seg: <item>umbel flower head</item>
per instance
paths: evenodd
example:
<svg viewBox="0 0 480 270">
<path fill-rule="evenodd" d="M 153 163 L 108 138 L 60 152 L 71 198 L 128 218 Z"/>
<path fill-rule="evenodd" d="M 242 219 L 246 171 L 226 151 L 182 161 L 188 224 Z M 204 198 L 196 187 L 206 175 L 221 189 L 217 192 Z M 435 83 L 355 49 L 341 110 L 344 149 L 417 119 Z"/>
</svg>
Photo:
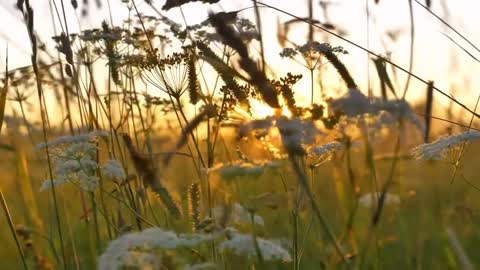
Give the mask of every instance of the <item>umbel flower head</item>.
<svg viewBox="0 0 480 270">
<path fill-rule="evenodd" d="M 396 119 L 403 118 L 409 121 L 417 127 L 422 132 L 424 132 L 425 128 L 423 124 L 416 115 L 409 104 L 404 100 L 384 100 L 378 97 L 370 98 L 366 97 L 361 91 L 356 88 L 349 88 L 347 92 L 342 96 L 338 98 L 332 98 L 327 100 L 328 108 L 334 113 L 339 113 L 351 118 L 353 118 L 364 115 L 378 115 L 383 112 L 387 112 Z"/>
<path fill-rule="evenodd" d="M 362 206 L 367 208 L 371 208 L 375 206 L 377 202 L 381 195 L 381 192 L 378 192 L 374 193 L 370 193 L 362 195 L 359 199 L 358 203 Z M 385 194 L 385 199 L 384 204 L 387 205 L 399 205 L 401 201 L 399 196 L 394 194 L 388 193 Z"/>
<path fill-rule="evenodd" d="M 266 169 L 279 167 L 279 163 L 275 161 L 250 162 L 249 162 L 239 161 L 229 164 L 225 164 L 221 163 L 209 169 L 209 172 L 218 172 L 223 179 L 227 180 L 231 180 L 237 177 L 257 177 L 263 174 Z"/>
<path fill-rule="evenodd" d="M 344 145 L 337 141 L 333 141 L 333 142 L 328 143 L 318 146 L 312 147 L 309 152 L 310 155 L 319 156 L 325 155 L 336 151 L 342 150 L 344 147 Z"/>
<path fill-rule="evenodd" d="M 323 55 L 331 53 L 336 54 L 340 53 L 341 54 L 349 54 L 344 48 L 340 46 L 335 46 L 337 47 L 332 46 L 328 43 L 321 43 L 314 41 L 310 41 L 302 45 L 295 48 L 285 48 L 280 52 L 280 56 L 286 58 L 290 58 L 294 60 L 308 68 L 313 68 L 311 69 L 317 68 L 320 63 L 319 60 L 320 55 Z M 306 60 L 306 64 L 303 64 L 295 58 L 299 54 Z"/>
<path fill-rule="evenodd" d="M 241 205 L 238 203 L 234 203 L 231 210 L 230 217 L 230 221 L 236 224 L 250 224 L 251 222 L 251 213 Z M 214 219 L 219 220 L 221 219 L 224 214 L 225 208 L 220 206 L 219 206 L 212 208 L 212 212 Z M 260 216 L 256 214 L 254 214 L 253 218 L 253 222 L 257 225 L 264 226 L 264 219 Z"/>
<path fill-rule="evenodd" d="M 251 257 L 256 255 L 255 245 L 253 236 L 249 234 L 233 233 L 231 238 L 223 242 L 219 245 L 219 249 L 222 251 L 226 249 L 233 251 L 236 255 L 243 256 Z M 286 262 L 290 262 L 292 259 L 288 251 L 279 244 L 275 242 L 270 240 L 266 240 L 258 237 L 257 239 L 259 249 L 262 254 L 263 259 L 269 261 L 276 260 L 280 260 Z"/>
<path fill-rule="evenodd" d="M 429 160 L 436 159 L 441 159 L 445 157 L 447 151 L 457 146 L 462 143 L 480 139 L 480 132 L 476 131 L 467 131 L 456 135 L 446 136 L 442 137 L 431 143 L 423 144 L 416 147 L 411 152 L 413 156 L 417 159 Z"/>
<path fill-rule="evenodd" d="M 118 161 L 110 160 L 106 162 L 103 166 L 99 166 L 96 159 L 98 148 L 97 150 L 96 139 L 99 137 L 106 137 L 110 133 L 102 131 L 94 131 L 89 133 L 75 136 L 68 136 L 62 137 L 50 142 L 37 145 L 37 149 L 49 147 L 49 153 L 54 166 L 53 169 L 54 179 L 45 180 L 42 184 L 40 191 L 50 189 L 52 184 L 56 186 L 69 182 L 76 184 L 82 189 L 86 191 L 91 191 L 95 190 L 99 183 L 99 178 L 97 174 L 98 168 L 102 169 L 103 173 L 109 178 L 122 180 L 126 177 L 122 167 Z"/>
<path fill-rule="evenodd" d="M 172 231 L 167 231 L 161 228 L 153 227 L 140 232 L 128 233 L 110 242 L 108 247 L 99 258 L 98 267 L 99 270 L 110 270 L 125 269 L 125 267 L 137 267 L 133 269 L 144 269 L 139 267 L 147 262 L 152 263 L 162 261 L 158 256 L 154 258 L 156 250 L 170 250 L 183 247 L 191 247 L 196 246 L 204 242 L 214 239 L 218 235 L 208 234 L 178 234 Z M 131 264 L 135 262 L 139 263 L 136 266 Z"/>
<path fill-rule="evenodd" d="M 101 167 L 104 175 L 109 178 L 113 180 L 123 180 L 126 178 L 126 174 L 122 165 L 119 161 L 110 159 L 105 162 Z"/>
<path fill-rule="evenodd" d="M 312 121 L 308 121 L 298 118 L 289 118 L 282 116 L 271 116 L 264 119 L 257 119 L 242 124 L 238 131 L 238 137 L 242 138 L 250 134 L 266 135 L 271 128 L 277 128 L 279 132 L 282 144 L 287 151 L 287 152 L 297 154 L 304 154 L 303 145 L 307 145 L 313 143 L 318 135 L 322 134 Z"/>
</svg>

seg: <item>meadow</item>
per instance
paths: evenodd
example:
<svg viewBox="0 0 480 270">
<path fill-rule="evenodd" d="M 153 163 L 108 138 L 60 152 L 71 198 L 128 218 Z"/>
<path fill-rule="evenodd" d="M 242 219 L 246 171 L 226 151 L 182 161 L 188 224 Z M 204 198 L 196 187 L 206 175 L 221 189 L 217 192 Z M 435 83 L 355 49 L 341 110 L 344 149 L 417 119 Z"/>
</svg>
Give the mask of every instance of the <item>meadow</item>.
<svg viewBox="0 0 480 270">
<path fill-rule="evenodd" d="M 108 19 L 96 27 L 70 33 L 68 26 L 76 19 L 66 16 L 68 8 L 85 17 L 96 15 L 91 10 L 102 1 L 48 1 L 58 32 L 49 43 L 40 39 L 34 1 L 18 0 L 15 7 L 29 38 L 30 65 L 13 69 L 8 47 L 1 62 L 0 103 L 0 225 L 0 269 L 97 269 L 101 270 L 132 269 L 152 270 L 175 269 L 477 269 L 480 265 L 480 183 L 477 170 L 480 132 L 476 124 L 479 96 L 466 97 L 459 92 L 448 91 L 435 84 L 435 78 L 425 78 L 414 72 L 415 26 L 413 7 L 420 9 L 456 35 L 443 40 L 474 62 L 478 48 L 435 10 L 438 1 L 404 0 L 409 9 L 407 65 L 399 64 L 387 47 L 383 52 L 352 41 L 343 26 L 328 18 L 329 1 L 305 1 L 306 18 L 268 3 L 252 0 L 245 9 L 207 12 L 199 23 L 190 23 L 183 11 L 191 5 L 220 6 L 221 0 L 120 1 L 128 15 L 118 26 Z M 276 40 L 266 40 L 261 28 L 264 11 L 290 18 L 277 24 Z M 368 68 L 366 83 L 347 63 L 359 51 L 368 55 L 363 66 Z M 265 57 L 273 41 L 281 47 L 274 55 L 291 70 L 285 74 Z M 368 9 L 389 1 L 367 1 L 366 19 L 370 19 Z M 168 10 L 179 10 L 182 16 L 173 19 L 165 15 Z M 411 91 L 422 97 L 413 101 L 408 98 Z M 302 42 L 297 41 L 298 31 L 303 30 Z M 153 15 L 139 11 L 138 4 Z M 322 20 L 313 10 L 322 10 Z"/>
</svg>

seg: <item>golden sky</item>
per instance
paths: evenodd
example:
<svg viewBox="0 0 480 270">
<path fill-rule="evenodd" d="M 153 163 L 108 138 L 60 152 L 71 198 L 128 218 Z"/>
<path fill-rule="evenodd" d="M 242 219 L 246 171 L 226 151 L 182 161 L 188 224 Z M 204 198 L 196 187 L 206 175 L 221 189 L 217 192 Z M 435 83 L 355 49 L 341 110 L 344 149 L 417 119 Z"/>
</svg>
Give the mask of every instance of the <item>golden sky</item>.
<svg viewBox="0 0 480 270">
<path fill-rule="evenodd" d="M 421 7 L 414 2 L 415 32 L 414 73 L 427 80 L 434 80 L 436 86 L 448 92 L 455 87 L 455 96 L 469 106 L 473 106 L 476 96 L 480 90 L 480 81 L 476 75 L 478 71 L 478 64 L 442 34 L 447 34 L 464 46 L 464 42 L 436 20 Z M 350 0 L 330 0 L 329 17 L 331 22 L 346 30 L 345 37 L 380 54 L 385 54 L 385 44 L 393 54 L 393 60 L 403 67 L 408 67 L 409 43 L 409 23 L 408 2 L 397 0 L 380 0 L 377 6 L 374 1 Z M 14 8 L 15 0 L 2 0 L 0 4 L 0 12 L 3 22 L 0 26 L 0 57 L 4 60 L 6 43 L 9 45 L 10 68 L 29 65 L 29 40 L 19 12 Z M 480 38 L 476 35 L 480 22 L 478 15 L 480 4 L 479 0 L 432 0 L 434 12 L 445 18 L 474 43 Z M 289 72 L 309 74 L 301 66 L 279 57 L 280 48 L 276 41 L 277 19 L 281 22 L 288 21 L 290 17 L 268 9 L 261 9 L 261 14 L 267 61 L 281 77 Z M 368 57 L 364 52 L 324 33 L 317 32 L 316 40 L 320 42 L 328 41 L 334 46 L 341 45 L 350 52 L 341 58 L 350 70 L 362 91 L 366 91 L 368 74 L 372 78 L 376 78 L 376 72 L 372 64 L 367 69 Z M 101 20 L 109 20 L 109 13 L 106 5 L 107 1 L 101 1 L 105 4 L 100 10 L 96 9 L 94 0 L 90 0 L 90 16 L 84 18 L 74 12 L 69 0 L 65 0 L 70 32 L 78 32 L 80 28 L 99 27 Z M 205 20 L 209 9 L 230 11 L 252 6 L 252 1 L 222 0 L 219 5 L 210 6 L 194 3 L 185 5 L 183 10 L 189 24 Z M 49 47 L 54 48 L 54 44 L 50 38 L 54 34 L 53 30 L 49 2 L 46 0 L 32 1 L 36 15 L 36 28 L 39 36 L 46 42 Z M 264 0 L 264 2 L 299 16 L 307 16 L 306 0 Z M 126 7 L 118 0 L 110 0 L 114 24 L 119 25 L 127 15 Z M 413 80 L 408 96 L 409 100 L 423 99 L 425 94 L 425 86 Z M 288 37 L 299 44 L 304 44 L 307 27 L 300 24 Z M 305 92 L 298 98 L 309 101 L 309 76 L 305 76 L 297 86 L 299 92 Z M 325 22 L 325 16 L 317 1 L 314 1 L 314 18 Z M 182 18 L 178 9 L 163 13 L 178 22 L 182 22 Z M 153 14 L 148 6 L 142 0 L 137 2 L 142 13 Z M 370 9 L 370 19 L 369 24 L 370 34 L 367 42 L 367 30 L 366 5 L 367 1 Z M 394 43 L 386 37 L 388 32 L 398 32 L 398 40 Z M 240 14 L 253 19 L 253 9 L 247 9 Z M 403 89 L 403 74 L 399 71 L 399 90 Z M 155 5 L 160 9 L 164 1 L 156 0 Z M 435 101 L 445 104 L 448 99 L 440 98 Z M 330 84 L 336 84 L 339 79 L 333 78 Z M 468 50 L 477 55 L 473 49 L 467 46 Z"/>
</svg>

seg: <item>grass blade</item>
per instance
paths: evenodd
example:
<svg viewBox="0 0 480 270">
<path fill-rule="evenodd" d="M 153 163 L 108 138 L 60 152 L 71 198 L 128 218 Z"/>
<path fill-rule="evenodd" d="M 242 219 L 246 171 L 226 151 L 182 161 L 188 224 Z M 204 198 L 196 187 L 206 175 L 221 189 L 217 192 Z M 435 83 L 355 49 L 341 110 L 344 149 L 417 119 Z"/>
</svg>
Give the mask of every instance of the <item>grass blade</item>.
<svg viewBox="0 0 480 270">
<path fill-rule="evenodd" d="M 6 54 L 6 68 L 5 74 L 6 78 L 5 79 L 5 83 L 3 89 L 0 90 L 0 132 L 1 132 L 3 124 L 3 122 L 5 111 L 6 102 L 7 94 L 9 87 L 8 65 L 8 47 L 7 45 Z"/>
</svg>

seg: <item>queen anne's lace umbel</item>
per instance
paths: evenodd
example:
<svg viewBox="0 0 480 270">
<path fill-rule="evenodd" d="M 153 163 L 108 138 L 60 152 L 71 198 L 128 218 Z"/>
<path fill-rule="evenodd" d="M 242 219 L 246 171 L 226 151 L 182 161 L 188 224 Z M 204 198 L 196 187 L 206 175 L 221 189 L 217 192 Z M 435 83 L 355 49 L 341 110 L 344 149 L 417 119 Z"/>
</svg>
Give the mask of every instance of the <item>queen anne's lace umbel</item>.
<svg viewBox="0 0 480 270">
<path fill-rule="evenodd" d="M 96 139 L 100 137 L 107 137 L 110 133 L 103 131 L 94 131 L 89 133 L 75 136 L 65 136 L 49 142 L 37 145 L 36 149 L 42 149 L 48 147 L 50 156 L 53 166 L 53 175 L 54 179 L 48 179 L 43 182 L 40 189 L 42 191 L 50 189 L 52 185 L 57 186 L 68 182 L 76 184 L 82 189 L 86 191 L 93 191 L 99 186 L 99 179 L 98 170 L 101 169 L 102 173 L 107 177 L 114 180 L 122 180 L 126 178 L 122 165 L 117 160 L 109 160 L 100 166 L 97 161 L 97 150 Z"/>
<path fill-rule="evenodd" d="M 466 131 L 468 132 L 460 133 L 455 135 L 447 136 L 442 137 L 433 142 L 420 145 L 411 150 L 412 155 L 417 159 L 429 160 L 436 159 L 440 159 L 444 158 L 448 150 L 453 148 L 464 142 L 474 141 L 480 139 L 480 132 L 476 131 Z"/>
<path fill-rule="evenodd" d="M 122 269 L 132 262 L 131 258 L 135 255 L 137 258 L 147 258 L 149 262 L 152 256 L 156 256 L 156 260 L 153 262 L 160 262 L 161 258 L 159 256 L 154 255 L 154 251 L 160 249 L 174 249 L 182 247 L 191 247 L 196 246 L 206 241 L 212 240 L 218 235 L 208 234 L 178 234 L 172 231 L 167 231 L 161 228 L 153 227 L 140 232 L 128 233 L 110 242 L 108 247 L 99 258 L 98 269 L 101 270 L 113 270 Z M 145 261 L 136 261 L 139 263 L 145 263 Z M 132 252 L 138 252 L 133 254 Z M 125 260 L 129 258 L 131 260 Z"/>
<path fill-rule="evenodd" d="M 240 256 L 255 256 L 256 252 L 254 242 L 252 235 L 238 233 L 234 233 L 231 238 L 221 243 L 219 247 L 220 250 L 224 250 L 227 249 L 232 251 L 236 254 Z M 262 256 L 264 260 L 281 260 L 289 263 L 292 259 L 288 251 L 280 245 L 270 240 L 266 240 L 258 237 L 257 240 L 260 251 Z"/>
</svg>

